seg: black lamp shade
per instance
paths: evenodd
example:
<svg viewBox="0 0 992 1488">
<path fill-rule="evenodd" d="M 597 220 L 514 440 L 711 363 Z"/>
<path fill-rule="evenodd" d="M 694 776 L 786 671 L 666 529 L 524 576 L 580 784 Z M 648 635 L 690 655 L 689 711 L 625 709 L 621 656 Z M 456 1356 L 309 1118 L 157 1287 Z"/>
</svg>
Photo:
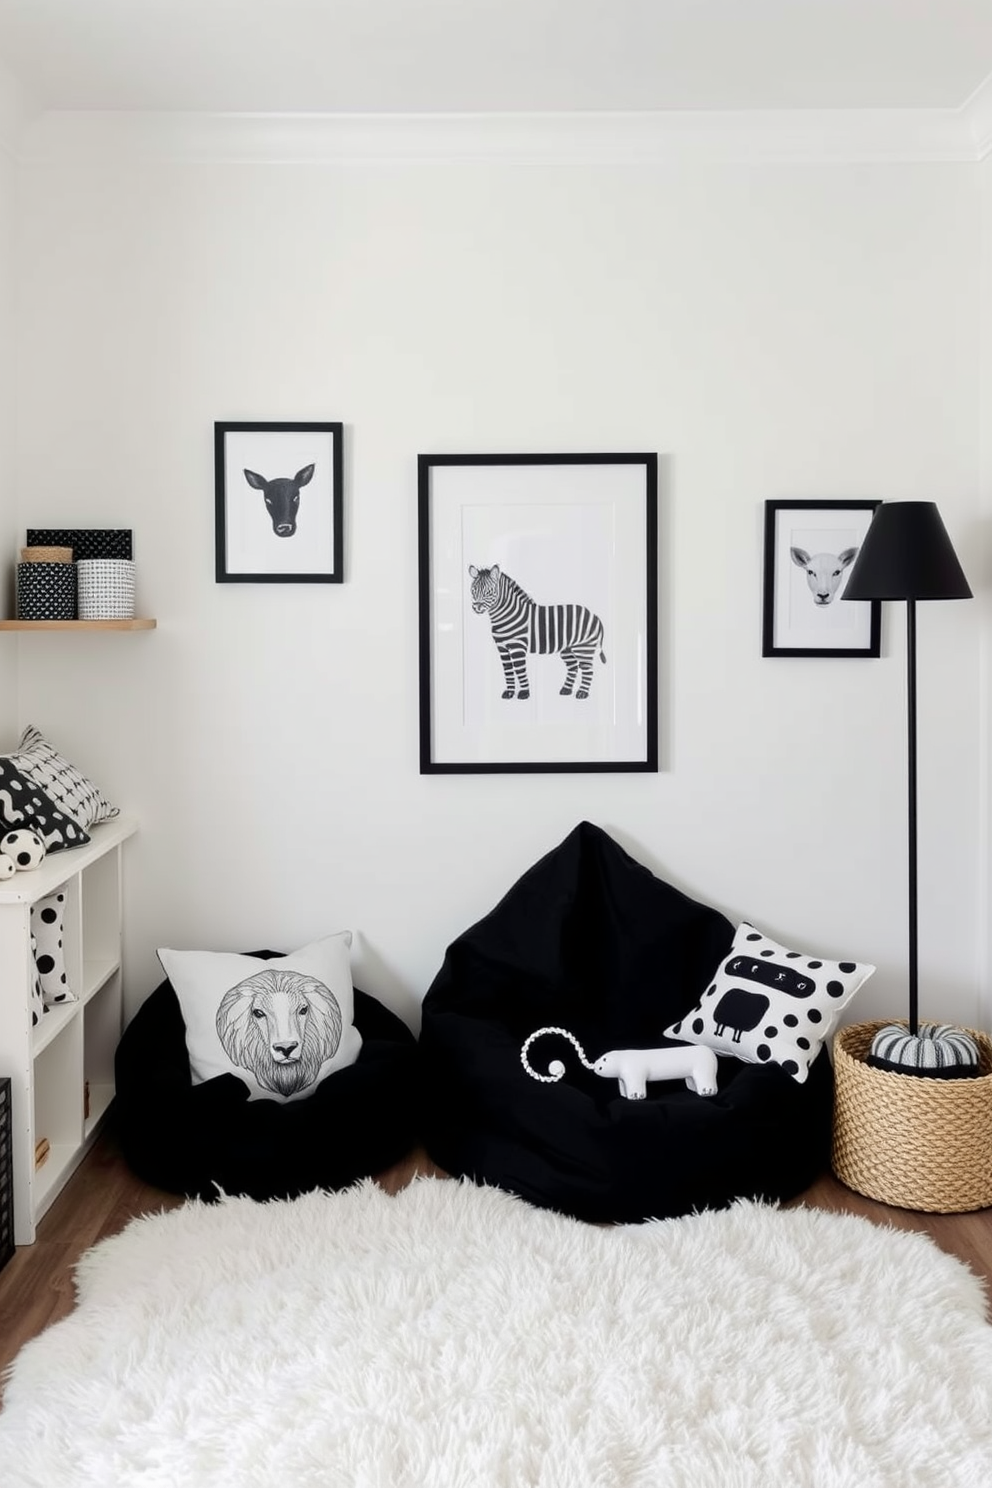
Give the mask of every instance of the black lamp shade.
<svg viewBox="0 0 992 1488">
<path fill-rule="evenodd" d="M 956 555 L 937 507 L 934 502 L 911 501 L 907 502 L 885 502 L 878 506 L 851 571 L 842 598 L 848 600 L 926 600 L 971 598 L 972 593 Z"/>
</svg>

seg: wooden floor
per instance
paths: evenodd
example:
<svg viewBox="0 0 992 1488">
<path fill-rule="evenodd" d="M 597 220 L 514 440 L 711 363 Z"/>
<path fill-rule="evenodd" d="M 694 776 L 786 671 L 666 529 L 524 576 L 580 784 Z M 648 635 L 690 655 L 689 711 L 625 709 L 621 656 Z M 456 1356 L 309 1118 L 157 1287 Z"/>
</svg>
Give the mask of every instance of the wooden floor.
<svg viewBox="0 0 992 1488">
<path fill-rule="evenodd" d="M 23 1344 L 69 1312 L 74 1304 L 72 1269 L 80 1254 L 101 1239 L 119 1231 L 133 1217 L 179 1206 L 184 1200 L 147 1185 L 133 1175 L 123 1161 L 111 1129 L 102 1136 L 39 1226 L 36 1244 L 20 1248 L 0 1273 L 0 1373 L 5 1370 Z M 923 1232 L 983 1278 L 990 1300 L 990 1322 L 992 1318 L 992 1208 L 963 1215 L 929 1215 L 888 1207 L 855 1194 L 826 1173 L 788 1208 L 800 1204 L 830 1211 L 859 1214 L 875 1222 Z M 384 1188 L 394 1193 L 419 1172 L 444 1176 L 421 1151 L 378 1177 Z"/>
</svg>

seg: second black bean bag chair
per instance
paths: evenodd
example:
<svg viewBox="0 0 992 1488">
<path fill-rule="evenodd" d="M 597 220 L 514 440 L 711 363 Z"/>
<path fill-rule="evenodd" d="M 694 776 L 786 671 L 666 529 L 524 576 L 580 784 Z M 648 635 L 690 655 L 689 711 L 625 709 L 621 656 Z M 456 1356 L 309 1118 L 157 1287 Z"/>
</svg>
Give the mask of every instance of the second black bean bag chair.
<svg viewBox="0 0 992 1488">
<path fill-rule="evenodd" d="M 432 1160 L 447 1171 L 512 1191 L 533 1203 L 588 1220 L 631 1222 L 726 1205 L 738 1197 L 784 1200 L 803 1191 L 829 1163 L 834 1078 L 825 1047 L 801 1084 L 776 1064 L 754 1065 L 720 1057 L 718 1094 L 707 1098 L 689 1091 L 681 1079 L 648 1084 L 646 1100 L 624 1100 L 617 1083 L 585 1070 L 565 1040 L 535 1043 L 531 1060 L 561 1059 L 567 1074 L 559 1083 L 540 1083 L 524 1072 L 520 1048 L 531 1033 L 546 1024 L 571 1030 L 592 1059 L 610 1049 L 666 1047 L 662 1031 L 692 1009 L 733 940 L 734 927 L 719 911 L 692 900 L 637 862 L 601 829 L 585 821 L 523 876 L 490 913 L 452 942 L 424 1001 L 420 1042 L 424 1144 Z"/>
</svg>

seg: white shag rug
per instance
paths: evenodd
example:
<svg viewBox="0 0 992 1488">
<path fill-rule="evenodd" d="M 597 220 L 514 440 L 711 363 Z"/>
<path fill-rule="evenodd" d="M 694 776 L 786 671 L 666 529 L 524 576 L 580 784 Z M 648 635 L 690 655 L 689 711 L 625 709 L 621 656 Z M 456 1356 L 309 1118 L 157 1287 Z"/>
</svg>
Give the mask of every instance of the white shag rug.
<svg viewBox="0 0 992 1488">
<path fill-rule="evenodd" d="M 5 1488 L 177 1488 L 184 1485 L 280 1488 L 714 1488 L 902 1488 L 992 1485 L 992 1335 L 978 1278 L 926 1239 L 849 1216 L 740 1203 L 730 1210 L 618 1228 L 597 1228 L 539 1210 L 498 1190 L 425 1177 L 392 1198 L 368 1181 L 348 1191 L 265 1205 L 235 1198 L 140 1219 L 84 1256 L 77 1271 L 78 1308 L 24 1348 L 12 1368 L 0 1424 L 0 1478 Z"/>
</svg>

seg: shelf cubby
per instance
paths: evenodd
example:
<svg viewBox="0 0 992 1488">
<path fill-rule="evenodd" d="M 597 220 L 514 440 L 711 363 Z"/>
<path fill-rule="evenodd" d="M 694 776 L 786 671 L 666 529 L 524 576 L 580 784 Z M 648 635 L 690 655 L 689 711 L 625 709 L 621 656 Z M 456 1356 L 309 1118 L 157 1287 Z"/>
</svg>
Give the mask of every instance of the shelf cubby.
<svg viewBox="0 0 992 1488">
<path fill-rule="evenodd" d="M 89 843 L 49 855 L 37 869 L 18 873 L 0 885 L 0 1073 L 11 1076 L 14 1185 L 14 1232 L 17 1245 L 32 1244 L 38 1223 L 95 1139 L 113 1097 L 113 1061 L 122 1026 L 123 1002 L 121 958 L 122 846 L 137 828 L 131 819 L 121 817 L 89 828 Z M 63 892 L 63 948 L 67 980 L 77 1000 L 52 1006 L 33 1026 L 31 997 L 34 969 L 31 942 L 31 906 L 55 892 Z M 36 1166 L 36 1147 L 45 1138 L 50 1145 L 46 1158 Z"/>
</svg>

